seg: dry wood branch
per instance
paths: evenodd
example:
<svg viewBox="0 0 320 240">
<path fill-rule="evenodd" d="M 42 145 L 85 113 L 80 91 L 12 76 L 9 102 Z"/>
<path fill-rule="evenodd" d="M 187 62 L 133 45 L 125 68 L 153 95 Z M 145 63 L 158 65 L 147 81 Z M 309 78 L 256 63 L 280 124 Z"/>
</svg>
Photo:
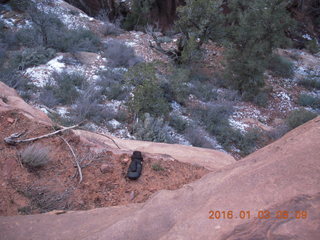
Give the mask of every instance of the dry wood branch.
<svg viewBox="0 0 320 240">
<path fill-rule="evenodd" d="M 117 143 L 116 144 L 115 140 L 108 136 L 104 134 L 95 132 L 97 134 L 105 137 L 109 139 L 116 145 L 118 149 L 121 149 Z"/>
<path fill-rule="evenodd" d="M 151 43 L 153 42 L 149 41 L 149 46 L 154 49 L 161 53 L 166 55 L 174 61 L 177 61 L 179 57 L 178 54 L 175 49 L 166 50 L 161 46 L 161 42 L 158 38 L 154 33 L 155 32 L 149 31 L 149 33 L 153 38 L 153 39 L 156 44 L 156 46 Z"/>
<path fill-rule="evenodd" d="M 18 138 L 26 133 L 27 130 L 26 130 L 23 132 L 19 133 L 15 133 L 11 135 L 8 137 L 4 138 L 4 140 L 7 144 L 12 145 L 14 145 L 18 143 L 32 142 L 37 140 L 50 137 L 68 130 L 73 129 L 79 127 L 79 126 L 84 123 L 81 123 L 70 127 L 66 127 L 51 133 L 36 137 L 27 139 L 18 140 L 17 138 Z"/>
<path fill-rule="evenodd" d="M 75 163 L 77 167 L 79 176 L 80 180 L 79 178 L 79 183 L 81 183 L 83 179 L 83 177 L 80 165 L 78 161 L 74 151 L 71 146 L 66 139 L 60 136 L 61 139 L 66 143 L 70 150 L 74 158 Z"/>
</svg>

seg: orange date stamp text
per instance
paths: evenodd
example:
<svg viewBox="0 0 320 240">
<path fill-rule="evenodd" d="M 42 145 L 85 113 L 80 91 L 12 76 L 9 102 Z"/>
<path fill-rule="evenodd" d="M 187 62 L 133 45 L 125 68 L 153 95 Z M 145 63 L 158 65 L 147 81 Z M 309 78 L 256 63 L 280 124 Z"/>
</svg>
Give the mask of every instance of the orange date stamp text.
<svg viewBox="0 0 320 240">
<path fill-rule="evenodd" d="M 257 211 L 243 210 L 239 211 L 225 210 L 227 211 L 221 210 L 210 210 L 209 213 L 208 219 L 212 220 L 227 219 L 241 219 L 245 220 L 252 219 L 301 219 L 307 219 L 308 215 L 308 211 L 293 211 L 281 210 L 277 211 L 261 210 Z"/>
</svg>

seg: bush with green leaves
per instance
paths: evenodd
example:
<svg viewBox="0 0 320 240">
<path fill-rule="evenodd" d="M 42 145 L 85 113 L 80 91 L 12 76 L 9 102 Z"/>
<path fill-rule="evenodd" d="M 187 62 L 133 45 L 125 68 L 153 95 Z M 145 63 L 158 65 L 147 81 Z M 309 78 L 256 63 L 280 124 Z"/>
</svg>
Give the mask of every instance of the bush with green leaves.
<svg viewBox="0 0 320 240">
<path fill-rule="evenodd" d="M 134 124 L 133 129 L 133 134 L 137 139 L 142 140 L 148 141 L 159 142 L 173 143 L 173 140 L 169 132 L 169 128 L 167 123 L 165 122 L 164 122 L 163 118 L 152 117 L 150 114 L 146 113 L 147 114 L 144 114 L 143 118 Z"/>
<path fill-rule="evenodd" d="M 101 47 L 101 42 L 98 36 L 96 35 L 91 31 L 87 29 L 83 28 L 80 28 L 75 30 L 70 30 L 66 29 L 63 33 L 60 29 L 60 32 L 56 34 L 57 33 L 52 32 L 52 36 L 50 37 L 49 46 L 50 47 L 57 49 L 58 51 L 65 52 L 74 52 L 79 51 L 94 52 L 98 52 Z"/>
<path fill-rule="evenodd" d="M 157 81 L 158 79 L 156 75 L 157 74 L 157 70 L 154 63 L 140 63 L 136 65 L 129 69 L 125 75 L 125 81 L 126 81 L 128 85 L 137 86 L 142 85 L 145 81 L 147 79 L 150 81 Z"/>
<path fill-rule="evenodd" d="M 210 133 L 214 135 L 218 133 L 219 132 L 219 128 L 223 126 L 229 125 L 228 121 L 229 117 L 233 111 L 233 107 L 232 107 L 231 103 L 219 103 L 217 104 L 211 104 L 203 108 L 197 108 L 193 109 L 193 115 L 194 115 L 200 119 L 205 125 L 207 129 Z"/>
<path fill-rule="evenodd" d="M 35 48 L 28 48 L 22 51 L 16 52 L 14 56 L 13 55 L 12 64 L 16 66 L 17 66 L 18 69 L 23 70 L 30 67 L 36 66 L 47 63 L 49 60 L 55 57 L 56 53 L 54 49 L 41 47 L 37 47 Z"/>
<path fill-rule="evenodd" d="M 273 55 L 270 59 L 268 65 L 268 69 L 271 70 L 274 75 L 285 78 L 292 78 L 294 75 L 294 66 L 292 62 L 288 59 L 284 57 L 277 55 Z"/>
<path fill-rule="evenodd" d="M 165 169 L 166 168 L 162 167 L 160 163 L 156 163 L 152 165 L 152 170 L 156 171 L 156 172 L 160 171 L 164 171 Z"/>
<path fill-rule="evenodd" d="M 6 47 L 2 44 L 0 42 L 0 70 L 5 61 L 6 51 Z"/>
<path fill-rule="evenodd" d="M 213 84 L 209 82 L 192 81 L 192 86 L 190 92 L 198 98 L 199 100 L 207 102 L 213 100 L 217 100 L 218 96 L 217 92 L 214 88 Z"/>
<path fill-rule="evenodd" d="M 117 40 L 109 40 L 105 46 L 104 55 L 108 60 L 109 61 L 111 66 L 114 67 L 127 67 L 125 68 L 131 67 L 140 62 L 142 62 L 142 59 L 136 56 L 133 48 L 130 47 L 121 41 Z"/>
<path fill-rule="evenodd" d="M 42 167 L 48 164 L 50 160 L 50 155 L 49 157 L 50 150 L 49 148 L 44 146 L 41 144 L 32 144 L 27 147 L 20 152 L 21 162 L 26 166 L 31 169 L 37 169 Z"/>
<path fill-rule="evenodd" d="M 124 73 L 120 71 L 117 71 L 108 70 L 104 71 L 101 71 L 99 75 L 100 79 L 97 81 L 97 85 L 100 87 L 101 93 L 102 95 L 106 96 L 108 100 L 113 100 L 111 99 L 119 100 L 123 100 L 127 99 L 129 95 L 128 88 L 125 84 Z"/>
<path fill-rule="evenodd" d="M 314 39 L 307 41 L 307 43 L 305 45 L 306 48 L 310 53 L 315 54 L 319 52 L 320 51 L 320 47 L 316 39 Z"/>
<path fill-rule="evenodd" d="M 221 144 L 224 149 L 228 151 L 231 150 L 232 145 L 237 148 L 241 151 L 241 155 L 246 155 L 253 151 L 256 147 L 258 143 L 261 139 L 261 135 L 257 129 L 243 133 L 239 130 L 232 127 L 229 122 L 229 118 L 233 110 L 231 103 L 221 103 L 219 104 L 211 104 L 203 108 L 196 108 L 192 109 L 192 114 L 200 120 L 205 126 L 208 132 L 214 136 L 215 136 L 219 144 Z"/>
<path fill-rule="evenodd" d="M 54 96 L 60 104 L 73 104 L 80 95 L 80 91 L 85 89 L 88 85 L 87 79 L 85 77 L 78 73 L 60 72 L 62 73 L 54 72 L 52 76 L 54 82 L 50 82 L 43 88 L 48 91 L 52 91 L 52 92 Z"/>
<path fill-rule="evenodd" d="M 172 114 L 169 118 L 169 125 L 175 129 L 178 133 L 183 133 L 185 131 L 188 126 L 188 122 L 180 116 L 177 114 Z"/>
<path fill-rule="evenodd" d="M 236 144 L 237 148 L 241 151 L 241 155 L 245 156 L 255 151 L 257 147 L 261 144 L 263 144 L 263 132 L 258 128 L 252 128 L 254 129 L 249 129 L 248 131 L 244 133 L 240 139 L 240 141 Z"/>
<path fill-rule="evenodd" d="M 313 96 L 308 94 L 300 94 L 298 101 L 299 105 L 307 107 L 310 107 L 315 109 L 320 108 L 320 98 L 318 97 Z"/>
<path fill-rule="evenodd" d="M 291 112 L 290 113 L 286 119 L 286 122 L 289 128 L 289 130 L 291 130 L 299 126 L 316 117 L 317 117 L 317 114 L 314 113 L 309 111 L 302 108 L 303 109 L 295 110 L 294 110 Z"/>
<path fill-rule="evenodd" d="M 150 13 L 151 7 L 155 2 L 155 0 L 133 0 L 132 3 L 131 7 L 130 12 L 126 18 L 122 25 L 123 28 L 130 31 L 133 30 L 140 30 L 144 27 L 147 26 L 150 21 Z"/>
<path fill-rule="evenodd" d="M 168 102 L 173 102 L 173 101 L 177 102 L 181 104 L 184 104 L 190 92 L 189 88 L 188 87 L 188 83 L 190 79 L 190 70 L 185 68 L 175 68 L 170 70 L 171 72 L 167 78 L 167 79 L 163 80 L 160 82 L 160 86 L 162 89 L 164 93 L 164 95 Z"/>
<path fill-rule="evenodd" d="M 26 11 L 32 2 L 29 0 L 10 0 L 9 3 L 9 4 L 12 8 L 13 9 L 17 11 L 22 11 L 22 12 Z"/>
<path fill-rule="evenodd" d="M 146 79 L 143 84 L 136 87 L 133 92 L 133 97 L 129 101 L 129 106 L 131 111 L 134 115 L 139 117 L 146 113 L 150 113 L 152 116 L 156 116 L 158 117 L 167 115 L 169 111 L 169 105 L 165 98 L 161 88 L 160 88 L 156 82 Z"/>
<path fill-rule="evenodd" d="M 268 101 L 269 97 L 267 92 L 263 91 L 259 91 L 259 93 L 254 97 L 252 102 L 261 107 L 267 107 L 268 103 Z"/>
<path fill-rule="evenodd" d="M 167 115 L 169 111 L 169 104 L 167 100 L 164 95 L 164 93 L 158 83 L 159 82 L 156 75 L 156 70 L 152 64 L 148 64 L 142 63 L 129 70 L 126 76 L 128 84 L 134 85 L 133 95 L 128 104 L 130 109 L 134 116 L 139 117 L 143 116 L 146 112 L 154 116 L 158 117 Z"/>
<path fill-rule="evenodd" d="M 301 86 L 303 86 L 309 90 L 316 89 L 320 90 L 320 74 L 319 76 L 317 75 L 312 75 L 310 76 L 299 80 L 298 84 Z"/>
<path fill-rule="evenodd" d="M 268 63 L 274 49 L 287 46 L 289 41 L 285 34 L 294 24 L 287 10 L 285 1 L 272 0 L 268 1 L 262 0 L 251 0 L 247 1 L 237 0 L 231 0 L 227 2 L 228 12 L 226 15 L 220 8 L 226 2 L 222 0 L 202 0 L 196 1 L 190 0 L 186 0 L 186 4 L 179 9 L 179 20 L 177 24 L 178 29 L 182 29 L 184 35 L 190 40 L 190 36 L 194 36 L 199 39 L 199 45 L 209 40 L 222 43 L 226 49 L 226 77 L 229 81 L 230 85 L 237 89 L 248 100 L 252 100 L 259 92 L 264 85 L 263 75 Z"/>
</svg>

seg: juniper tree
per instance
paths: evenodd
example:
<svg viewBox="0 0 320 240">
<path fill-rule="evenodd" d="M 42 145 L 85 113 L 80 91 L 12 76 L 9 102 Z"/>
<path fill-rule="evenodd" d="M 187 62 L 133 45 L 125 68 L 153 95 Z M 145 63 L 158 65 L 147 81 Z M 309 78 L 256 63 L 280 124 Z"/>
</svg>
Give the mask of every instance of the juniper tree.
<svg viewBox="0 0 320 240">
<path fill-rule="evenodd" d="M 246 0 L 248 1 L 236 0 L 222 1 L 216 0 L 187 0 L 185 5 L 178 10 L 180 18 L 176 25 L 183 30 L 184 35 L 194 35 L 200 39 L 199 44 L 211 40 L 222 43 L 226 49 L 226 72 L 232 86 L 239 90 L 249 101 L 254 97 L 264 85 L 263 74 L 274 49 L 280 47 L 287 46 L 289 41 L 284 33 L 293 25 L 293 21 L 286 9 L 286 1 L 278 0 Z"/>
</svg>

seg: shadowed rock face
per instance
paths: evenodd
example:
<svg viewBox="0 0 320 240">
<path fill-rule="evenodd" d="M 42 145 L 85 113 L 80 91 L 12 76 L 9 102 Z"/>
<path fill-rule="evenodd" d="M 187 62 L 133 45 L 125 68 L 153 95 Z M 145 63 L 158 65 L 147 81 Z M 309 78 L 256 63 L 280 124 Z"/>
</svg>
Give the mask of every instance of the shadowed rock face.
<svg viewBox="0 0 320 240">
<path fill-rule="evenodd" d="M 116 239 L 135 239 L 139 240 L 166 239 L 203 239 L 226 240 L 258 240 L 262 239 L 275 240 L 299 239 L 318 240 L 320 233 L 320 198 L 319 194 L 320 178 L 319 144 L 320 140 L 320 119 L 319 117 L 286 134 L 283 138 L 237 162 L 228 165 L 208 174 L 199 180 L 174 191 L 161 191 L 155 194 L 145 203 L 60 214 L 53 213 L 29 216 L 0 217 L 0 225 L 1 239 L 11 240 L 16 239 L 34 240 L 41 239 Z M 275 213 L 279 211 L 305 211 L 308 215 L 306 219 L 277 219 Z M 216 211 L 233 211 L 235 218 L 209 219 L 209 210 Z M 258 211 L 270 211 L 271 218 L 266 219 L 257 219 Z M 251 218 L 240 219 L 235 217 L 242 211 L 251 211 Z M 142 147 L 142 143 L 136 144 L 124 141 L 117 144 L 126 147 Z M 174 146 L 179 152 L 179 146 Z"/>
<path fill-rule="evenodd" d="M 83 0 L 79 1 L 71 0 L 67 0 L 67 2 L 79 8 L 85 12 L 90 15 L 96 15 L 102 10 L 107 10 L 111 19 L 117 18 L 121 15 L 126 15 L 129 10 L 127 3 L 117 0 Z M 160 28 L 165 29 L 169 28 L 173 23 L 176 17 L 176 11 L 177 7 L 183 4 L 184 0 L 155 0 L 152 6 L 150 13 L 151 18 L 154 23 L 158 23 Z"/>
</svg>

